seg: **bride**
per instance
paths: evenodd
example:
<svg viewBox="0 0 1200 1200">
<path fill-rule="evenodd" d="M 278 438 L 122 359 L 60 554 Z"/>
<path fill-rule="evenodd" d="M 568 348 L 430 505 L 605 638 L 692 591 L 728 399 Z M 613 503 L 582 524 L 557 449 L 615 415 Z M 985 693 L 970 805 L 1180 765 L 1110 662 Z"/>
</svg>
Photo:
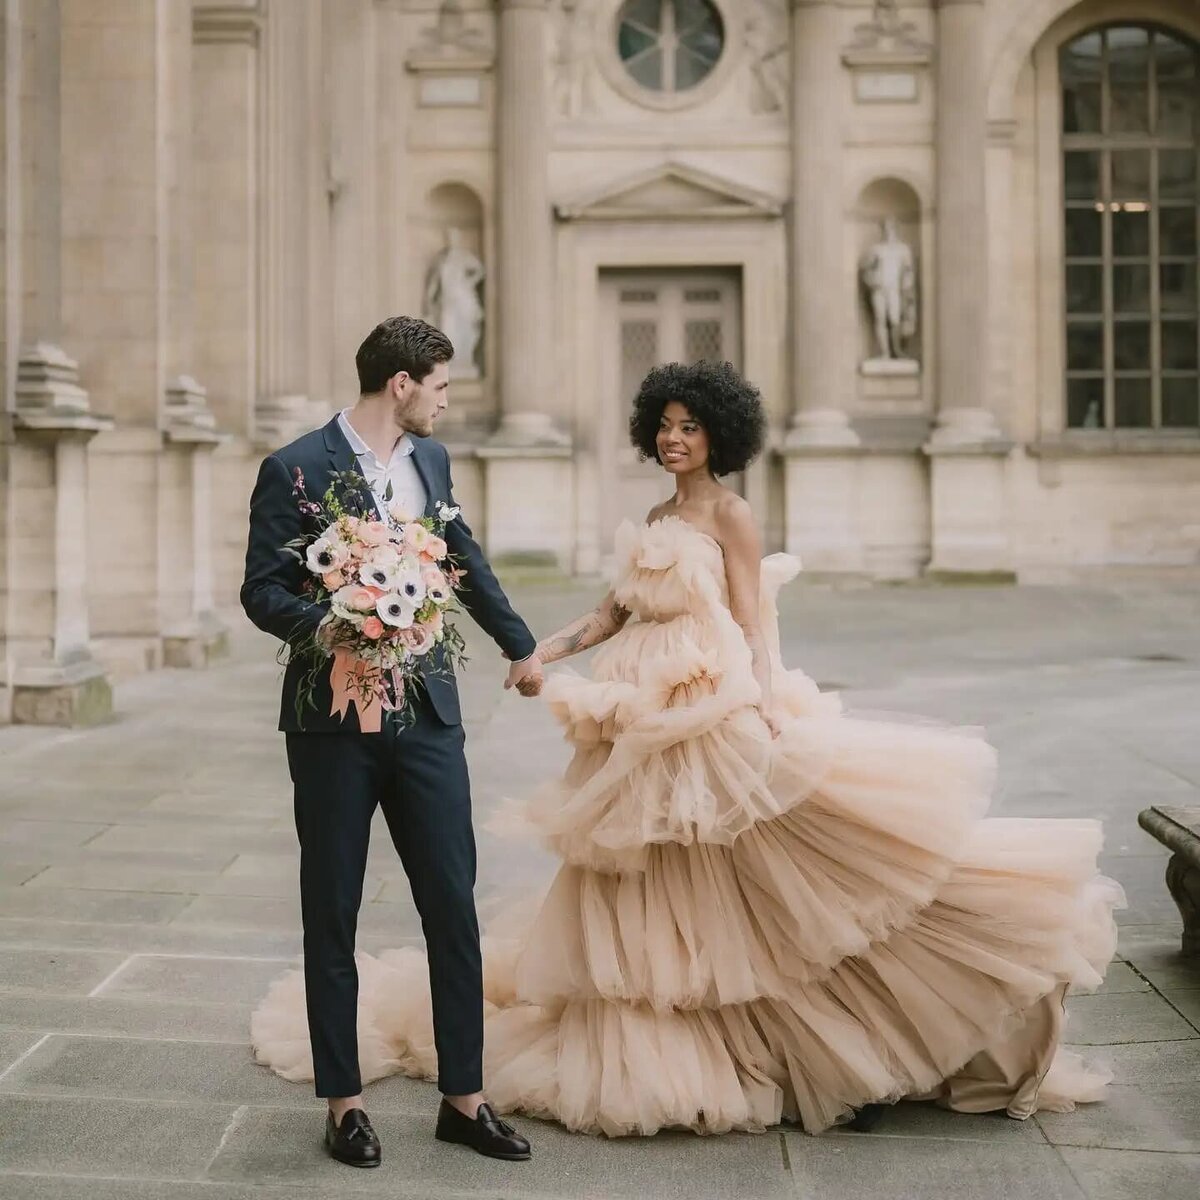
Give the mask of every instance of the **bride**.
<svg viewBox="0 0 1200 1200">
<path fill-rule="evenodd" d="M 629 425 L 634 446 L 675 478 L 675 497 L 618 531 L 615 585 L 599 607 L 542 642 L 537 655 L 548 665 L 605 642 L 589 678 L 563 671 L 547 682 L 548 702 L 575 751 L 568 770 L 529 799 L 523 815 L 563 860 L 549 891 L 520 937 L 485 941 L 487 1084 L 495 1106 L 614 1136 L 685 1126 L 704 1133 L 762 1129 L 788 1118 L 814 1133 L 845 1121 L 869 1128 L 885 1103 L 926 1098 L 967 1113 L 1000 1110 L 1018 1118 L 1099 1098 L 1108 1079 L 1059 1047 L 1066 991 L 1097 987 L 1116 948 L 1112 909 L 1123 902 L 1119 886 L 1096 873 L 1102 830 L 1096 821 L 987 818 L 995 753 L 972 732 L 853 719 L 803 674 L 780 664 L 775 598 L 800 565 L 787 554 L 763 558 L 749 505 L 718 481 L 747 467 L 762 446 L 765 423 L 759 394 L 727 364 L 657 367 L 643 382 Z M 418 950 L 360 956 L 359 1040 L 364 1079 L 394 1072 L 436 1078 L 426 965 Z M 256 1058 L 290 1079 L 312 1079 L 301 974 L 278 980 L 252 1018 Z"/>
</svg>

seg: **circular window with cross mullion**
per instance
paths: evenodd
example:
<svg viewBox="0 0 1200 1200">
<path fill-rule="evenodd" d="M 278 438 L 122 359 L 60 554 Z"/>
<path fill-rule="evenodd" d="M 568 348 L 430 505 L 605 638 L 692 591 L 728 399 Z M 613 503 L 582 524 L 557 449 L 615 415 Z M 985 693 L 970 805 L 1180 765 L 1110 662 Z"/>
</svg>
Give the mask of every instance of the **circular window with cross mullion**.
<svg viewBox="0 0 1200 1200">
<path fill-rule="evenodd" d="M 711 74 L 721 58 L 725 43 L 725 29 L 720 13 L 711 0 L 628 0 L 619 8 L 617 26 L 617 51 L 626 73 L 640 87 L 666 98 L 686 93 L 700 84 Z"/>
</svg>

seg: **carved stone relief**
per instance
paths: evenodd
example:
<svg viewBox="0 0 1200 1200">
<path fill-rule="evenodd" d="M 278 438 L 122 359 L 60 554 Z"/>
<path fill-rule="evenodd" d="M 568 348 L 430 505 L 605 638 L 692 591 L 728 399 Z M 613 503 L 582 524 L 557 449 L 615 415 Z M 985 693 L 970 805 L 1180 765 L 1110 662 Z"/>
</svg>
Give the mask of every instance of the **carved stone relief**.
<svg viewBox="0 0 1200 1200">
<path fill-rule="evenodd" d="M 790 75 L 788 13 L 782 0 L 751 0 L 743 27 L 743 39 L 748 57 L 751 80 L 751 109 L 757 113 L 787 112 Z"/>
<path fill-rule="evenodd" d="M 551 27 L 551 87 L 553 108 L 558 115 L 572 118 L 580 116 L 591 107 L 590 77 L 595 15 L 595 0 L 554 0 Z"/>
</svg>

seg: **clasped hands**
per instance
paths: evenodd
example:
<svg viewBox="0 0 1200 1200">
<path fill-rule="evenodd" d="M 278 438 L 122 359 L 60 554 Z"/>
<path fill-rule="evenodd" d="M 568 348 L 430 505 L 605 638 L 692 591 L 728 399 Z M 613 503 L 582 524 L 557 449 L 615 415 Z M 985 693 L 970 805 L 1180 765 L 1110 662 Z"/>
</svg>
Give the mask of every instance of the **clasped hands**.
<svg viewBox="0 0 1200 1200">
<path fill-rule="evenodd" d="M 544 679 L 541 661 L 535 652 L 534 654 L 519 662 L 511 663 L 504 685 L 505 691 L 515 687 L 521 696 L 533 698 L 539 695 L 543 687 Z"/>
</svg>

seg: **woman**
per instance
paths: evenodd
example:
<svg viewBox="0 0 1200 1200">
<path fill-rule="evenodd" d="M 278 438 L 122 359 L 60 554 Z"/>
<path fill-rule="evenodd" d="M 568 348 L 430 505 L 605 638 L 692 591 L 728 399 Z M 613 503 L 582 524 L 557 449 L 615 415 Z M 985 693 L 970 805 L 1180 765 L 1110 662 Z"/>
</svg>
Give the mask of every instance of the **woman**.
<svg viewBox="0 0 1200 1200">
<path fill-rule="evenodd" d="M 534 796 L 525 813 L 564 861 L 528 930 L 516 941 L 488 946 L 488 1090 L 499 1107 L 556 1119 L 573 1129 L 623 1136 L 682 1126 L 705 1132 L 761 1129 L 787 1118 L 814 1132 L 848 1120 L 868 1127 L 882 1103 L 926 1097 L 963 1111 L 1003 1110 L 1017 1118 L 1098 1098 L 1107 1080 L 1058 1048 L 1066 989 L 1097 986 L 1116 946 L 1112 910 L 1122 899 L 1118 885 L 1096 874 L 1101 828 L 1093 821 L 985 819 L 994 770 L 994 751 L 967 732 L 854 720 L 804 675 L 781 666 L 774 595 L 800 567 L 789 555 L 762 556 L 750 506 L 718 481 L 745 468 L 760 450 L 765 424 L 759 394 L 726 363 L 652 370 L 635 402 L 630 428 L 635 447 L 675 477 L 674 497 L 618 532 L 616 583 L 598 608 L 542 642 L 537 654 L 550 664 L 606 641 L 589 677 L 558 673 L 545 689 L 576 753 L 564 776 Z M 434 1077 L 426 967 L 416 950 L 364 961 L 360 1036 L 364 1067 Z M 254 1019 L 258 1059 L 297 1079 L 307 1071 L 302 998 L 294 978 L 278 983 Z"/>
</svg>

